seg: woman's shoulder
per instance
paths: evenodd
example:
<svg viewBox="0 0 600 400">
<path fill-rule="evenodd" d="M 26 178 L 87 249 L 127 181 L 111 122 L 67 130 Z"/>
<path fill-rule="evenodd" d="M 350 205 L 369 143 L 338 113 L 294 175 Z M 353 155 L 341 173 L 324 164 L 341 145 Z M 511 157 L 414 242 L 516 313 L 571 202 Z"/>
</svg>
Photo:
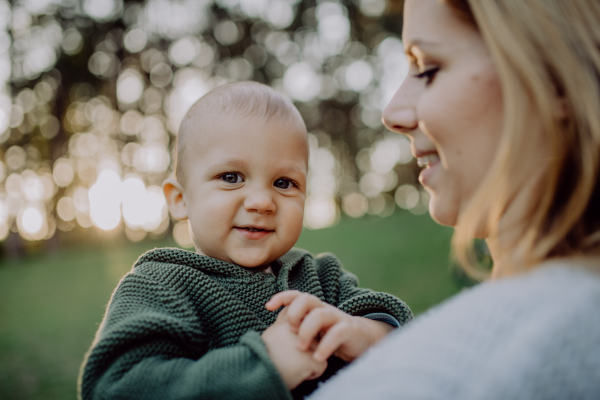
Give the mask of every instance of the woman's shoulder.
<svg viewBox="0 0 600 400">
<path fill-rule="evenodd" d="M 488 314 L 492 308 L 497 312 L 516 310 L 529 310 L 534 313 L 537 308 L 551 308 L 561 304 L 587 303 L 592 298 L 600 296 L 600 273 L 582 263 L 575 261 L 550 261 L 539 265 L 528 272 L 482 283 L 462 291 L 426 313 L 425 318 L 442 313 L 447 309 L 453 312 L 457 309 L 465 310 L 465 314 L 473 316 L 480 309 Z M 501 309 L 494 308 L 503 305 Z"/>
<path fill-rule="evenodd" d="M 597 311 L 600 301 L 600 275 L 568 262 L 555 262 L 542 265 L 527 274 L 485 283 L 464 291 L 419 317 L 370 351 L 336 380 L 331 383 L 338 387 L 324 390 L 323 394 L 343 391 L 352 399 L 368 394 L 357 387 L 361 382 L 372 391 L 369 395 L 374 398 L 400 397 L 404 394 L 411 398 L 459 398 L 463 399 L 494 398 L 526 399 L 535 397 L 552 399 L 567 398 L 592 398 L 600 393 L 600 385 L 595 377 L 600 373 L 600 315 Z"/>
<path fill-rule="evenodd" d="M 575 261 L 551 261 L 543 264 L 524 274 L 483 283 L 466 290 L 425 314 L 419 323 L 435 329 L 435 326 L 445 326 L 451 329 L 456 329 L 457 340 L 463 339 L 467 344 L 470 335 L 480 341 L 487 337 L 490 351 L 507 346 L 524 346 L 530 341 L 540 344 L 542 340 L 562 342 L 565 337 L 575 334 L 582 337 L 592 333 L 600 340 L 600 315 L 597 311 L 600 304 L 600 274 Z M 594 331 L 587 331 L 592 325 L 596 327 Z M 535 334 L 543 336 L 536 339 Z"/>
<path fill-rule="evenodd" d="M 457 306 L 476 309 L 480 307 L 488 309 L 499 303 L 514 309 L 531 310 L 532 313 L 539 308 L 550 308 L 563 305 L 573 305 L 580 302 L 584 304 L 600 295 L 600 262 L 597 271 L 590 267 L 588 263 L 571 260 L 547 261 L 526 273 L 480 284 L 459 294 L 444 304 L 440 308 Z"/>
</svg>

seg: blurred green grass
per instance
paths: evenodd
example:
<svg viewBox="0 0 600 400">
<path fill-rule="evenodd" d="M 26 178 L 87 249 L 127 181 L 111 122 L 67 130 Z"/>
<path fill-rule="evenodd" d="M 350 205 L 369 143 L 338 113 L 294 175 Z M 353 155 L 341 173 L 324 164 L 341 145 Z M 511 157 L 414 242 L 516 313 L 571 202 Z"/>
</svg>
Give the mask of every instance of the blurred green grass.
<svg viewBox="0 0 600 400">
<path fill-rule="evenodd" d="M 171 240 L 150 241 L 134 244 L 114 240 L 105 242 L 95 247 L 70 248 L 57 253 L 0 262 L 0 399 L 76 399 L 76 380 L 81 361 L 101 321 L 105 307 L 117 283 L 143 251 L 158 247 L 175 245 Z M 366 217 L 359 219 L 343 219 L 336 227 L 315 231 L 304 231 L 297 245 L 316 254 L 327 251 L 336 254 L 347 269 L 358 276 L 362 286 L 391 293 L 403 299 L 417 315 L 460 290 L 463 284 L 451 271 L 448 254 L 452 229 L 437 226 L 428 216 L 415 216 L 406 212 L 397 212 L 389 218 Z"/>
</svg>

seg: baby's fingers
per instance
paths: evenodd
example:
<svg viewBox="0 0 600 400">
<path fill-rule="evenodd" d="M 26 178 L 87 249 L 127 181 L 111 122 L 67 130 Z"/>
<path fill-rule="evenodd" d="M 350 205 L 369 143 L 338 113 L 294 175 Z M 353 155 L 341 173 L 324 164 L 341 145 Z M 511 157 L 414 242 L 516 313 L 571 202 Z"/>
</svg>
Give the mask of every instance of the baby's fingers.
<svg viewBox="0 0 600 400">
<path fill-rule="evenodd" d="M 288 290 L 275 294 L 265 305 L 266 308 L 271 311 L 274 311 L 283 306 L 286 306 L 293 302 L 298 296 L 302 295 L 302 292 L 295 290 Z"/>
<path fill-rule="evenodd" d="M 318 334 L 327 330 L 339 321 L 339 319 L 335 312 L 329 308 L 323 307 L 311 311 L 302 322 L 298 331 L 298 347 L 302 350 L 306 351 L 314 340 L 316 339 Z"/>
<path fill-rule="evenodd" d="M 348 340 L 351 331 L 346 328 L 346 324 L 337 324 L 327 331 L 327 332 L 322 338 L 313 354 L 313 358 L 317 361 L 322 361 L 326 360 Z"/>
<path fill-rule="evenodd" d="M 304 318 L 315 309 L 323 308 L 324 304 L 318 297 L 303 292 L 302 294 L 295 298 L 293 302 L 287 307 L 288 311 L 287 318 L 292 330 L 297 331 Z"/>
<path fill-rule="evenodd" d="M 319 361 L 313 371 L 305 380 L 312 380 L 320 377 L 325 371 L 328 365 L 326 361 L 325 360 L 323 361 Z M 312 360 L 316 362 L 318 361 L 314 360 Z"/>
</svg>

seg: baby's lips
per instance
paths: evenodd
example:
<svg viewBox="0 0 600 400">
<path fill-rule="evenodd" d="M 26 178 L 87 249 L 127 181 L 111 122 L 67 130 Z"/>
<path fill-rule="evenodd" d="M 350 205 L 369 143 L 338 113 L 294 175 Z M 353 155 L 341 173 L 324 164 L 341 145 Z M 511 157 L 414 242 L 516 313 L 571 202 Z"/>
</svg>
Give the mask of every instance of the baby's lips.
<svg viewBox="0 0 600 400">
<path fill-rule="evenodd" d="M 254 228 L 242 227 L 236 227 L 235 229 L 244 237 L 247 239 L 252 240 L 258 240 L 263 238 L 269 235 L 275 231 L 271 230 L 259 229 Z"/>
<path fill-rule="evenodd" d="M 275 229 L 265 224 L 265 225 L 258 223 L 252 223 L 248 224 L 241 224 L 233 227 L 237 229 L 250 230 L 250 231 L 255 230 L 274 231 Z"/>
</svg>

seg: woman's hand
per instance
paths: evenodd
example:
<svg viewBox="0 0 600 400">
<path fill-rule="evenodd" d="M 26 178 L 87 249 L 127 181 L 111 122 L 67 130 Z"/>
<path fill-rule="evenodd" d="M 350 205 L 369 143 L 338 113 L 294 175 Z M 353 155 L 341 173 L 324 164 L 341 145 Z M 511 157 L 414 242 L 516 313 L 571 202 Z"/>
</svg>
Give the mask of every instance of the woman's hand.
<svg viewBox="0 0 600 400">
<path fill-rule="evenodd" d="M 310 341 L 308 347 L 304 349 L 300 349 L 297 345 L 297 335 L 291 328 L 287 316 L 287 309 L 283 309 L 279 314 L 275 322 L 263 332 L 261 336 L 265 344 L 270 357 L 287 387 L 292 390 L 305 380 L 315 379 L 322 375 L 327 367 L 326 360 L 319 361 L 313 357 L 312 352 L 316 346 L 316 341 L 312 345 L 312 350 Z"/>
<path fill-rule="evenodd" d="M 348 362 L 352 361 L 359 356 L 367 349 L 389 333 L 393 329 L 389 324 L 360 317 L 354 317 L 322 301 L 315 296 L 297 291 L 285 291 L 275 295 L 266 304 L 266 308 L 272 311 L 282 306 L 286 306 L 287 313 L 286 318 L 292 332 L 297 333 L 297 343 L 300 350 L 307 351 L 315 340 L 320 339 L 312 357 L 317 361 L 326 361 L 332 354 Z"/>
</svg>

